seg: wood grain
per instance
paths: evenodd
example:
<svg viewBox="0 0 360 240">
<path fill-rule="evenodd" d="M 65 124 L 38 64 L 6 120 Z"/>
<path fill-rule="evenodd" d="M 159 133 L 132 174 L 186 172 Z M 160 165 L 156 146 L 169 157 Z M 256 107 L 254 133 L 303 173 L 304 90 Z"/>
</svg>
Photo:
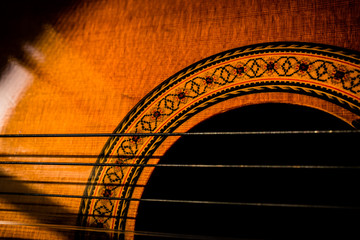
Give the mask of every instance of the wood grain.
<svg viewBox="0 0 360 240">
<path fill-rule="evenodd" d="M 24 41 L 24 58 L 8 60 L 20 64 L 32 77 L 31 85 L 19 95 L 19 99 L 8 107 L 6 122 L 2 123 L 1 133 L 93 133 L 112 132 L 129 111 L 151 90 L 172 75 L 195 62 L 217 53 L 234 48 L 252 44 L 279 41 L 299 41 L 326 44 L 360 51 L 360 2 L 356 0 L 345 1 L 329 0 L 313 1 L 309 0 L 293 1 L 244 0 L 188 1 L 125 1 L 104 0 L 100 1 L 79 1 L 60 16 L 53 25 L 45 25 L 42 32 L 32 41 Z M 92 167 L 57 167 L 1 165 L 1 187 L 6 186 L 9 191 L 21 190 L 35 192 L 71 195 L 81 195 Z M 0 199 L 0 221 L 74 224 L 81 199 L 52 198 L 25 198 L 8 197 Z M 80 139 L 76 138 L 61 139 L 0 139 L 0 154 L 31 155 L 27 160 L 49 161 L 92 162 L 96 159 L 68 158 L 36 158 L 37 155 L 98 155 L 107 139 L 103 138 Z M 73 237 L 72 233 L 34 227 L 0 225 L 0 238 L 51 239 L 67 239 Z M 241 105 L 235 98 L 232 103 L 215 106 L 188 125 L 185 129 L 214 114 Z M 41 215 L 49 210 L 49 204 L 52 211 L 67 214 L 65 220 L 60 216 Z M 291 96 L 279 95 L 270 99 L 279 99 L 284 102 L 297 102 Z M 323 104 L 329 109 L 336 109 L 333 105 L 320 101 L 309 105 L 316 106 Z M 1 157 L 1 161 L 12 161 L 25 159 L 17 157 Z M 342 118 L 351 120 L 356 117 L 348 113 L 343 113 Z M 162 154 L 172 143 L 167 143 L 157 154 Z M 142 180 L 145 184 L 149 175 L 145 175 Z M 29 213 L 34 208 L 39 214 Z"/>
</svg>

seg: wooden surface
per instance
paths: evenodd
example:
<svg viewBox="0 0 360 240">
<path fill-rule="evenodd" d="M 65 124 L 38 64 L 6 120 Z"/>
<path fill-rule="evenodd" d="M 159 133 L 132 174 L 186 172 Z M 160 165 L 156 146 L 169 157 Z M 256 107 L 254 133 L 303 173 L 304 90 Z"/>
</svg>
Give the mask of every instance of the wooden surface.
<svg viewBox="0 0 360 240">
<path fill-rule="evenodd" d="M 112 132 L 129 111 L 150 91 L 172 75 L 197 61 L 226 50 L 252 44 L 277 41 L 300 41 L 332 45 L 360 51 L 359 1 L 152 1 L 121 1 L 104 0 L 77 2 L 61 13 L 51 25 L 46 23 L 33 41 L 25 36 L 21 46 L 24 58 L 10 57 L 1 75 L 0 88 L 7 89 L 0 94 L 2 108 L 0 125 L 2 133 L 93 133 Z M 82 195 L 92 167 L 62 167 L 1 165 L 1 188 L 9 191 L 20 189 L 25 191 L 52 194 Z M 20 159 L 24 161 L 45 161 L 94 162 L 96 158 L 73 158 L 71 155 L 87 155 L 98 156 L 107 138 L 84 138 L 46 139 L 0 139 L 0 153 L 4 155 L 24 155 Z M 12 197 L 0 197 L 0 221 L 9 221 L 42 224 L 46 223 L 74 225 L 81 199 Z M 0 225 L 0 238 L 65 239 L 73 236 L 50 229 Z M 42 214 L 48 210 L 60 214 L 50 217 Z M 220 111 L 224 108 L 219 105 L 207 117 Z M 2 157 L 0 161 L 11 160 L 20 160 L 16 157 Z M 1 45 L 0 50 L 7 53 L 7 45 Z M 57 155 L 70 155 L 66 158 L 52 157 Z M 22 79 L 12 85 L 13 79 Z M 292 102 L 285 96 L 284 102 Z M 64 213 L 69 214 L 65 217 L 59 216 Z M 202 120 L 194 118 L 194 123 Z M 242 105 L 236 102 L 234 106 Z"/>
</svg>

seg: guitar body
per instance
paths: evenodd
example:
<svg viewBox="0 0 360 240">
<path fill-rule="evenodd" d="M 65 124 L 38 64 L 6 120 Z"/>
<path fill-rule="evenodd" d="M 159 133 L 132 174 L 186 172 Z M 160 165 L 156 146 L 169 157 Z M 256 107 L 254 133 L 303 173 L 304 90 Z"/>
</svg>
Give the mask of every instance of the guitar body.
<svg viewBox="0 0 360 240">
<path fill-rule="evenodd" d="M 110 1 L 78 2 L 61 14 L 53 25 L 45 25 L 35 40 L 23 42 L 23 58 L 10 58 L 0 78 L 1 134 L 102 133 L 153 134 L 162 133 L 187 132 L 205 120 L 222 113 L 248 106 L 274 103 L 307 107 L 333 116 L 351 129 L 356 129 L 360 118 L 360 74 L 358 1 L 277 1 L 271 4 L 267 1 L 214 1 L 172 1 L 122 2 Z M 0 138 L 1 162 L 27 161 L 39 164 L 2 164 L 0 170 L 1 192 L 9 193 L 0 195 L 0 237 L 7 239 L 84 239 L 95 238 L 133 239 L 136 234 L 136 221 L 140 201 L 133 201 L 128 199 L 141 199 L 154 167 L 140 167 L 132 164 L 157 164 L 180 137 L 148 136 L 117 136 L 113 137 Z M 58 165 L 40 164 L 40 163 L 88 163 L 91 165 Z"/>
</svg>

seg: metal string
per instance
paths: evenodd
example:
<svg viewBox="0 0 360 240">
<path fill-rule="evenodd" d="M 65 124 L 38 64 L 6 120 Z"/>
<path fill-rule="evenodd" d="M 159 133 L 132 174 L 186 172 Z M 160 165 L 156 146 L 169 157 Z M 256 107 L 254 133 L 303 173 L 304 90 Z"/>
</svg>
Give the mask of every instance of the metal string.
<svg viewBox="0 0 360 240">
<path fill-rule="evenodd" d="M 326 166 L 322 165 L 243 165 L 245 164 L 237 165 L 222 165 L 218 164 L 214 165 L 204 164 L 129 164 L 121 163 L 123 164 L 113 163 L 86 163 L 80 162 L 82 163 L 72 162 L 41 162 L 19 161 L 1 161 L 0 165 L 37 165 L 70 166 L 102 166 L 106 167 L 115 166 L 120 167 L 118 166 L 133 167 L 165 167 L 188 168 L 261 168 L 270 169 L 274 168 L 279 169 L 360 169 L 360 166 L 338 166 L 330 165 Z"/>
<path fill-rule="evenodd" d="M 59 137 L 113 137 L 136 136 L 142 137 L 157 136 L 211 136 L 217 136 L 226 135 L 224 136 L 233 135 L 284 135 L 307 134 L 360 134 L 360 130 L 309 130 L 305 131 L 252 131 L 230 132 L 176 132 L 168 133 L 164 132 L 160 133 L 74 133 L 58 134 L 54 133 L 46 134 L 0 134 L 0 138 L 45 138 L 52 137 L 50 138 Z"/>
<path fill-rule="evenodd" d="M 85 227 L 66 225 L 51 224 L 31 223 L 27 223 L 11 221 L 0 221 L 0 225 L 13 225 L 17 226 L 38 227 L 42 227 L 56 229 L 60 230 L 77 231 L 95 232 L 104 233 L 127 234 L 132 234 L 142 236 L 169 238 L 193 239 L 196 240 L 216 240 L 220 238 L 218 237 L 199 235 L 184 234 L 174 233 L 156 232 L 144 231 L 133 231 L 113 229 L 106 229 L 102 228 L 102 229 L 97 228 Z M 246 240 L 242 238 L 220 237 L 221 239 L 226 240 Z"/>
<path fill-rule="evenodd" d="M 64 218 L 69 216 L 76 217 L 80 214 L 76 213 L 62 213 L 54 212 L 40 211 L 36 211 L 32 210 L 31 212 L 37 215 L 45 216 L 58 217 L 64 217 Z M 0 209 L 0 212 L 17 212 L 22 213 L 23 211 L 24 210 L 12 209 Z M 99 214 L 81 214 L 81 216 L 90 217 L 102 217 L 105 215 Z M 133 217 L 127 217 L 109 216 L 105 216 L 108 218 L 121 218 L 132 219 L 136 219 Z M 32 206 L 36 206 L 36 204 L 32 204 Z M 37 204 L 40 206 L 42 206 L 42 204 Z M 22 203 L 17 203 L 20 204 Z"/>
<path fill-rule="evenodd" d="M 215 205 L 238 206 L 266 207 L 275 207 L 298 208 L 310 208 L 333 209 L 343 209 L 360 210 L 360 207 L 346 206 L 324 205 L 299 204 L 270 203 L 263 203 L 241 202 L 235 202 L 213 201 L 191 200 L 165 199 L 157 199 L 135 198 L 127 198 L 95 196 L 72 195 L 54 194 L 33 193 L 11 192 L 0 192 L 0 195 L 9 195 L 24 196 L 43 197 L 66 198 L 79 198 L 84 199 L 82 198 L 93 199 L 103 199 L 108 200 L 108 199 L 124 201 L 150 202 L 172 203 L 183 204 L 198 204 Z"/>
<path fill-rule="evenodd" d="M 138 136 L 142 137 L 157 136 L 203 136 L 236 135 L 283 135 L 306 134 L 360 134 L 360 130 L 316 130 L 314 131 L 260 131 L 230 132 L 189 132 L 181 133 L 177 132 L 173 133 L 83 133 L 61 134 L 0 134 L 0 138 L 43 138 L 66 137 L 115 137 Z M 293 204 L 275 203 L 258 203 L 236 202 L 208 201 L 184 200 L 162 199 L 115 198 L 110 198 L 116 200 L 154 202 L 185 204 L 231 205 L 236 206 L 261 207 L 309 208 L 336 209 L 344 209 L 359 210 L 359 207 L 324 205 Z M 69 230 L 95 232 L 99 232 L 120 233 L 124 234 L 129 233 L 137 235 L 172 238 L 195 239 L 216 239 L 216 237 L 193 235 L 135 231 L 124 231 L 109 229 L 103 229 L 63 225 L 49 224 L 33 224 L 5 221 L 0 221 L 0 225 L 16 225 L 55 228 L 62 230 Z M 305 165 L 214 165 L 192 164 L 121 164 L 121 166 L 144 167 L 186 167 L 209 168 L 285 168 L 314 169 L 359 169 L 360 166 L 327 166 Z M 37 162 L 15 161 L 2 161 L 0 164 L 25 165 L 51 165 L 74 166 L 119 166 L 119 164 L 105 163 L 80 163 L 58 162 Z M 56 194 L 28 193 L 0 192 L 0 195 L 10 195 L 42 197 L 71 198 L 109 199 L 109 197 L 93 196 L 68 195 Z M 97 158 L 97 155 L 57 155 L 55 156 L 43 155 L 44 158 L 54 157 L 58 158 L 65 157 Z M 12 154 L 2 154 L 0 157 L 26 157 L 20 155 Z M 117 158 L 120 156 L 114 156 Z"/>
</svg>

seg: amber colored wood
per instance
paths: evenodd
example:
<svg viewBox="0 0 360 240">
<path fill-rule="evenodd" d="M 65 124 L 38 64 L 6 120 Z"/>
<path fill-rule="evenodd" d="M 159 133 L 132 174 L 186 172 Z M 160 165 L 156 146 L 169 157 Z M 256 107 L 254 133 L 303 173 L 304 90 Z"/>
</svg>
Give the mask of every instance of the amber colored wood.
<svg viewBox="0 0 360 240">
<path fill-rule="evenodd" d="M 347 1 L 310 0 L 278 1 L 259 0 L 233 1 L 222 0 L 210 1 L 126 1 L 104 0 L 100 1 L 81 1 L 60 17 L 55 25 L 46 25 L 36 41 L 24 43 L 24 52 L 27 60 L 10 59 L 9 63 L 20 67 L 27 72 L 30 80 L 27 88 L 20 91 L 19 97 L 8 104 L 1 127 L 1 133 L 93 133 L 112 132 L 129 111 L 150 91 L 166 79 L 191 64 L 214 54 L 230 49 L 252 44 L 277 41 L 300 41 L 327 44 L 360 51 L 360 23 L 359 19 L 360 5 L 359 0 Z M 65 167 L 1 165 L 0 171 L 1 191 L 24 191 L 51 194 L 82 195 L 92 167 Z M 106 142 L 106 138 L 68 138 L 64 139 L 0 139 L 0 154 L 25 156 L 1 157 L 0 161 L 45 161 L 94 162 L 96 158 L 52 157 L 58 155 L 98 155 Z M 75 225 L 81 199 L 25 197 L 0 197 L 0 220 L 26 223 Z M 298 103 L 327 111 L 350 123 L 357 116 L 331 103 L 309 97 L 285 94 L 259 94 L 230 100 L 209 108 L 184 124 L 178 131 L 186 131 L 197 123 L 217 113 L 248 104 L 271 102 Z M 64 239 L 73 238 L 73 231 L 63 232 L 48 228 L 5 225 L 0 225 L 0 237 L 7 239 L 15 238 L 36 239 Z M 177 138 L 169 138 L 155 154 L 161 156 Z M 145 184 L 151 173 L 150 169 L 141 176 L 140 182 Z M 136 203 L 133 204 L 131 215 L 136 218 Z M 128 222 L 129 230 L 133 228 L 135 220 Z M 135 197 L 140 197 L 143 190 L 139 189 Z"/>
</svg>

